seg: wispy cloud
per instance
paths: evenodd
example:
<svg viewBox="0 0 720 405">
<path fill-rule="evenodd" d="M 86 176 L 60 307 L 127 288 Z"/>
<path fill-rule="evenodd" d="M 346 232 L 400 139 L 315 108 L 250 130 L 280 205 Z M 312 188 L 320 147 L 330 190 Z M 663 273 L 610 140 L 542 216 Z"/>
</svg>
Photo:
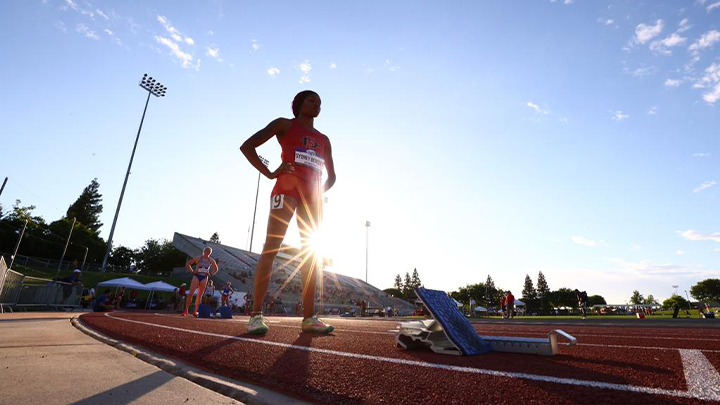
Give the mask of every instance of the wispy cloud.
<svg viewBox="0 0 720 405">
<path fill-rule="evenodd" d="M 685 251 L 681 250 L 677 250 L 676 253 L 678 255 L 684 255 L 685 253 Z"/>
<path fill-rule="evenodd" d="M 681 33 L 686 31 L 693 27 L 690 25 L 689 24 L 689 20 L 687 17 L 679 22 L 679 27 L 677 31 Z"/>
<path fill-rule="evenodd" d="M 713 180 L 709 181 L 706 181 L 704 182 L 699 186 L 692 191 L 695 193 L 697 193 L 703 191 L 716 185 L 717 185 L 717 182 Z"/>
<path fill-rule="evenodd" d="M 657 69 L 653 66 L 642 66 L 633 70 L 626 67 L 623 68 L 623 72 L 639 78 L 643 78 L 647 76 L 651 75 L 655 73 Z"/>
<path fill-rule="evenodd" d="M 63 21 L 57 20 L 54 25 L 57 29 L 63 32 L 67 32 L 67 27 L 65 23 Z"/>
<path fill-rule="evenodd" d="M 267 70 L 267 74 L 273 77 L 277 76 L 280 72 L 280 69 L 275 67 L 271 67 Z"/>
<path fill-rule="evenodd" d="M 98 40 L 100 39 L 98 35 L 84 24 L 81 23 L 76 26 L 76 31 L 84 35 L 88 38 Z"/>
<path fill-rule="evenodd" d="M 650 260 L 645 260 L 633 262 L 624 260 L 617 258 L 605 258 L 610 262 L 618 265 L 625 274 L 629 273 L 641 277 L 660 277 L 664 276 L 668 277 L 679 276 L 697 276 L 714 273 L 710 270 L 703 270 L 701 266 L 697 265 L 690 265 L 688 266 L 669 263 L 663 264 L 652 264 Z"/>
<path fill-rule="evenodd" d="M 597 243 L 594 241 L 581 236 L 573 236 L 569 239 L 574 243 L 590 247 L 596 246 Z"/>
<path fill-rule="evenodd" d="M 614 24 L 614 20 L 612 19 L 610 19 L 598 18 L 597 21 L 599 23 L 609 26 Z"/>
<path fill-rule="evenodd" d="M 650 50 L 657 54 L 668 55 L 672 54 L 671 48 L 682 44 L 686 42 L 687 38 L 681 36 L 676 32 L 661 40 L 653 41 L 650 45 Z"/>
<path fill-rule="evenodd" d="M 705 33 L 692 44 L 688 48 L 688 50 L 696 52 L 711 47 L 720 40 L 720 31 L 712 30 Z"/>
<path fill-rule="evenodd" d="M 677 231 L 681 236 L 688 240 L 695 241 L 714 241 L 720 243 L 720 232 L 711 233 L 707 233 L 699 232 L 690 229 L 683 232 Z"/>
<path fill-rule="evenodd" d="M 626 119 L 630 117 L 630 115 L 628 114 L 624 114 L 622 111 L 618 110 L 617 112 L 616 110 L 611 118 L 611 119 L 617 121 L 621 121 Z"/>
<path fill-rule="evenodd" d="M 647 112 L 648 115 L 655 115 L 657 112 L 657 106 L 653 106 L 649 108 Z"/>
<path fill-rule="evenodd" d="M 675 87 L 679 86 L 682 82 L 681 80 L 667 79 L 664 84 L 666 86 L 671 87 Z"/>
<path fill-rule="evenodd" d="M 100 16 L 106 20 L 110 20 L 110 17 L 101 10 L 100 9 L 96 9 L 95 12 Z"/>
<path fill-rule="evenodd" d="M 332 63 L 329 65 L 330 69 L 334 69 L 333 70 L 337 68 L 337 64 L 336 63 Z"/>
<path fill-rule="evenodd" d="M 305 83 L 309 83 L 311 81 L 310 77 L 310 73 L 312 69 L 312 67 L 308 60 L 306 60 L 300 64 L 299 68 L 303 74 L 298 81 L 303 84 Z"/>
<path fill-rule="evenodd" d="M 709 13 L 714 10 L 720 8 L 720 2 L 716 2 L 712 4 L 711 4 L 706 7 L 707 12 Z"/>
<path fill-rule="evenodd" d="M 635 33 L 634 42 L 640 44 L 644 44 L 651 40 L 655 37 L 659 35 L 662 31 L 664 24 L 662 19 L 658 19 L 654 25 L 650 25 L 642 23 L 636 26 Z"/>
<path fill-rule="evenodd" d="M 195 61 L 194 55 L 190 52 L 184 51 L 180 46 L 181 42 L 190 45 L 194 44 L 194 40 L 192 38 L 185 36 L 176 28 L 172 24 L 165 16 L 157 15 L 157 21 L 163 25 L 169 35 L 169 37 L 158 35 L 155 36 L 155 40 L 159 43 L 165 46 L 170 50 L 170 54 L 178 60 L 183 68 L 191 68 L 199 71 L 201 60 L 199 58 Z"/>
<path fill-rule="evenodd" d="M 214 44 L 206 48 L 206 55 L 218 61 L 219 62 L 223 62 L 223 60 L 221 56 L 220 55 L 220 51 L 218 47 Z"/>
<path fill-rule="evenodd" d="M 705 69 L 705 75 L 697 81 L 693 87 L 696 88 L 710 88 L 710 90 L 703 94 L 703 99 L 708 103 L 712 104 L 719 100 L 720 100 L 720 64 L 713 63 L 712 65 Z"/>
<path fill-rule="evenodd" d="M 251 42 L 251 52 L 253 52 L 258 51 L 261 47 L 261 46 L 256 39 L 252 39 Z"/>
<path fill-rule="evenodd" d="M 542 108 L 537 104 L 531 101 L 526 102 L 526 106 L 532 109 L 536 112 L 538 113 L 548 115 L 551 111 L 548 109 L 544 109 Z"/>
<path fill-rule="evenodd" d="M 104 29 L 104 31 L 111 39 L 116 45 L 121 46 L 123 45 L 121 40 L 114 34 L 114 32 L 108 29 Z"/>
<path fill-rule="evenodd" d="M 710 155 L 710 153 L 696 153 L 691 156 L 695 157 L 709 157 Z"/>
</svg>

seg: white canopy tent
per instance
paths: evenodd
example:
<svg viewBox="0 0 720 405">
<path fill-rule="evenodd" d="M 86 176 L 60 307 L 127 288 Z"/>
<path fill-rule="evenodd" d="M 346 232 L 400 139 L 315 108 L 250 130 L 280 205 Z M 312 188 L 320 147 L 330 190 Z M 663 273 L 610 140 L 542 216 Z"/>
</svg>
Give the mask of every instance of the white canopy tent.
<svg viewBox="0 0 720 405">
<path fill-rule="evenodd" d="M 515 301 L 514 299 L 514 305 L 517 306 L 523 306 L 527 305 L 525 303 L 521 301 L 516 299 Z"/>
<path fill-rule="evenodd" d="M 478 306 L 474 308 L 474 311 L 477 312 L 487 312 L 487 308 L 480 306 Z"/>
<path fill-rule="evenodd" d="M 104 281 L 97 284 L 98 289 L 101 287 L 110 287 L 119 288 L 124 287 L 132 289 L 146 290 L 150 290 L 150 288 L 147 288 L 146 285 L 127 277 Z"/>
<path fill-rule="evenodd" d="M 162 281 L 158 281 L 154 282 L 148 283 L 144 285 L 144 286 L 151 291 L 150 296 L 147 301 L 146 308 L 147 309 L 150 307 L 155 291 L 166 292 L 173 292 L 179 288 Z"/>
</svg>

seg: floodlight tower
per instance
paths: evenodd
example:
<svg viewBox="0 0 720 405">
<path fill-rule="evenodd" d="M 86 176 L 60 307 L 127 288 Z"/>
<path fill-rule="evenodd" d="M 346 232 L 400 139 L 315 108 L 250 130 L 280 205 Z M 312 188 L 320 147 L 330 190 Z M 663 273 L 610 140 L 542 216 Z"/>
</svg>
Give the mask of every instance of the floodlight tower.
<svg viewBox="0 0 720 405">
<path fill-rule="evenodd" d="M 116 225 L 126 186 L 131 169 L 135 153 L 142 127 L 149 102 L 150 96 L 153 95 L 157 97 L 164 97 L 167 91 L 167 87 L 158 82 L 153 77 L 149 77 L 145 73 L 139 84 L 140 87 L 148 92 L 148 95 L 137 134 L 126 174 L 116 211 L 107 243 L 107 248 L 105 256 L 103 260 L 101 271 L 106 271 L 107 262 L 112 248 L 112 241 Z"/>
</svg>

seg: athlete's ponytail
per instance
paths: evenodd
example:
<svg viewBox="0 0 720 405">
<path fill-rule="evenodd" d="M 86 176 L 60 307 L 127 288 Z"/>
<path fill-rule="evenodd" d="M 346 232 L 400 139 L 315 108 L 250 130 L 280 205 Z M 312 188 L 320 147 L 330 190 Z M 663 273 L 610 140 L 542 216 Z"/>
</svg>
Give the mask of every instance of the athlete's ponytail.
<svg viewBox="0 0 720 405">
<path fill-rule="evenodd" d="M 299 117 L 300 108 L 304 101 L 308 96 L 313 95 L 320 96 L 315 92 L 310 90 L 302 91 L 295 96 L 292 103 L 292 111 L 295 118 Z"/>
</svg>

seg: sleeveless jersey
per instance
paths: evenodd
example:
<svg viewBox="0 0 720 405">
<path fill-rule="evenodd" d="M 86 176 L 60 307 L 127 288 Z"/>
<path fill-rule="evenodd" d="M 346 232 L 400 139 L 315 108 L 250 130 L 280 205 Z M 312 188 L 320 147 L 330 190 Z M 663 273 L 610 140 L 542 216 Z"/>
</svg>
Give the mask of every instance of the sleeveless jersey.
<svg viewBox="0 0 720 405">
<path fill-rule="evenodd" d="M 319 132 L 314 132 L 306 128 L 295 119 L 293 119 L 290 130 L 279 140 L 282 151 L 281 160 L 292 164 L 296 168 L 292 174 L 306 181 L 315 182 L 319 182 L 322 175 L 322 171 L 327 145 L 327 138 Z"/>
<path fill-rule="evenodd" d="M 197 265 L 197 272 L 200 273 L 208 273 L 210 268 L 211 264 L 210 260 L 205 258 L 204 256 L 201 256 Z"/>
</svg>

